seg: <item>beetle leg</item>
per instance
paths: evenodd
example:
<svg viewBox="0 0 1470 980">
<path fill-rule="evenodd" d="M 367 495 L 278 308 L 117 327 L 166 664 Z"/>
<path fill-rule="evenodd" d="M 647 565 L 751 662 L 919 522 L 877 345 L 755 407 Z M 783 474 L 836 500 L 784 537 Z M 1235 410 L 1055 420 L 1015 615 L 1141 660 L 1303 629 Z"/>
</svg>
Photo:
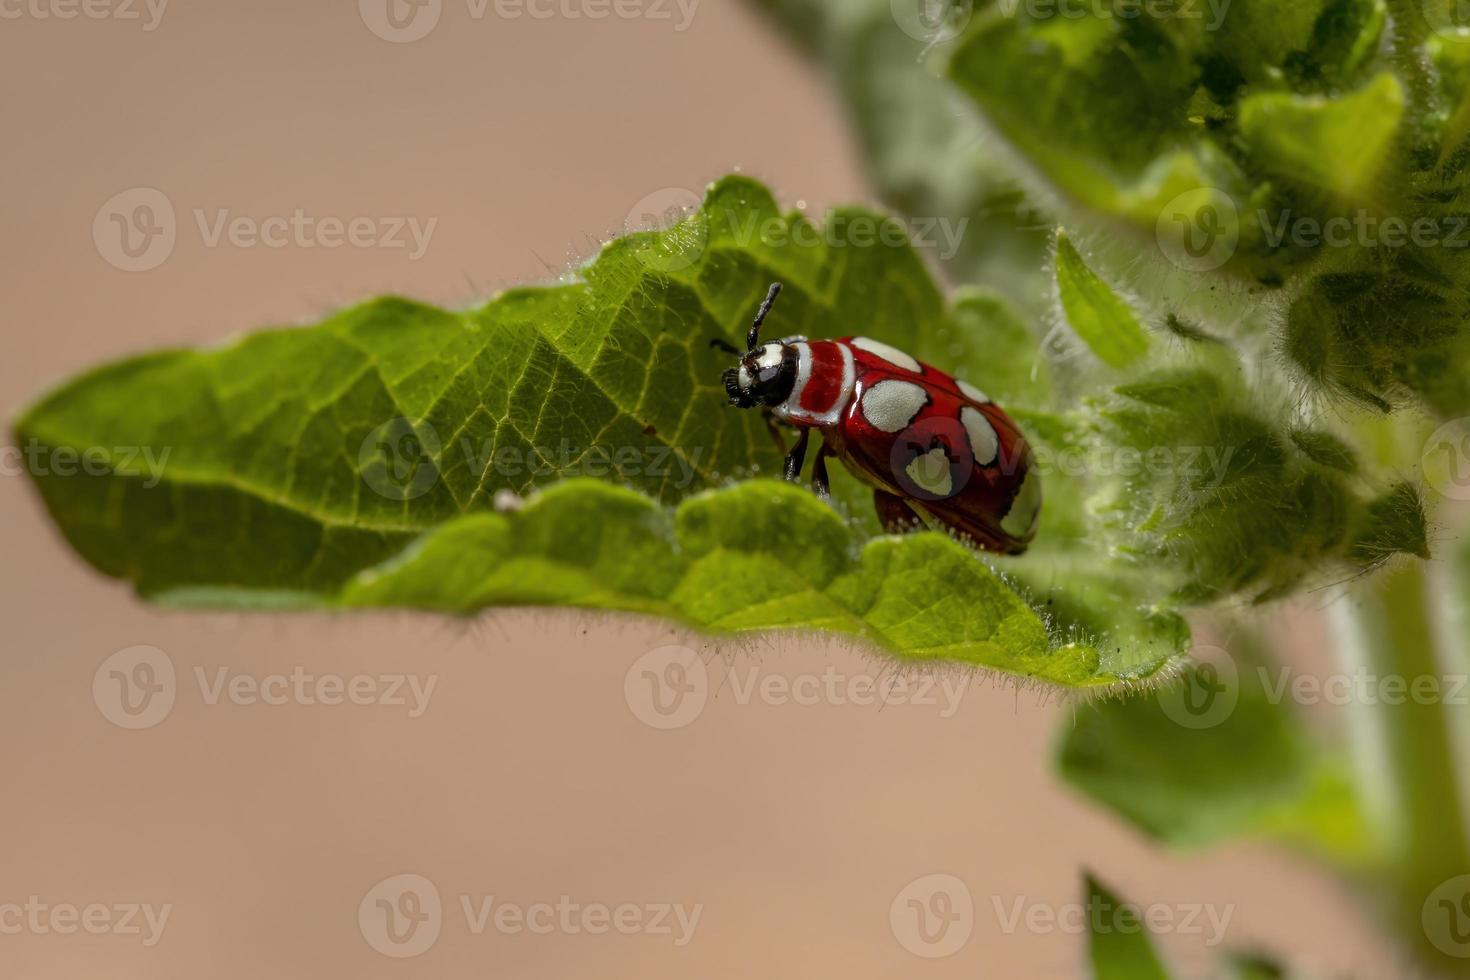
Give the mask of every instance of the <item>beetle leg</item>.
<svg viewBox="0 0 1470 980">
<path fill-rule="evenodd" d="M 777 420 L 769 408 L 762 407 L 761 412 L 767 428 L 781 455 L 786 456 L 788 451 Z"/>
<path fill-rule="evenodd" d="M 823 444 L 814 462 L 813 469 L 813 488 L 823 500 L 830 500 L 829 478 L 827 473 L 826 462 L 827 457 L 832 454 L 824 437 Z"/>
<path fill-rule="evenodd" d="M 802 428 L 795 445 L 785 459 L 784 468 L 784 478 L 789 481 L 794 481 L 798 479 L 803 464 L 810 432 L 810 428 Z"/>
<path fill-rule="evenodd" d="M 923 522 L 903 498 L 880 489 L 874 488 L 874 500 L 879 520 L 886 533 L 895 534 L 906 533 L 923 526 Z"/>
</svg>

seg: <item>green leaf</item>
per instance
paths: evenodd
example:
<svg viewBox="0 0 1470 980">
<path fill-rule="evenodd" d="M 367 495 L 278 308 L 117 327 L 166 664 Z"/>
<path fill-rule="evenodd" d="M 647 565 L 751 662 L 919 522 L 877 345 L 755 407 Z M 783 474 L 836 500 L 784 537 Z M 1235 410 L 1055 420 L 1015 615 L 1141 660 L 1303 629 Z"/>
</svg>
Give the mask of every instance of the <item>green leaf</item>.
<svg viewBox="0 0 1470 980">
<path fill-rule="evenodd" d="M 1089 963 L 1093 980 L 1168 980 L 1172 975 L 1159 956 L 1151 939 L 1146 915 L 1139 905 L 1122 900 L 1090 873 L 1085 878 L 1089 944 Z M 1231 980 L 1285 980 L 1292 975 L 1272 957 L 1260 952 L 1229 951 L 1211 976 L 1227 977 Z"/>
<path fill-rule="evenodd" d="M 1287 980 L 1291 975 L 1273 959 L 1265 955 L 1256 953 L 1237 953 L 1228 957 L 1227 966 L 1229 980 Z"/>
<path fill-rule="evenodd" d="M 1252 634 L 1243 631 L 1233 640 L 1230 654 L 1222 650 L 1187 669 L 1183 677 L 1146 697 L 1089 705 L 1063 729 L 1056 759 L 1063 780 L 1157 840 L 1176 847 L 1201 848 L 1240 836 L 1264 836 L 1283 840 L 1359 869 L 1381 857 L 1355 793 L 1345 760 L 1327 752 L 1312 739 L 1291 704 L 1294 674 L 1264 659 Z"/>
<path fill-rule="evenodd" d="M 1367 504 L 1362 523 L 1349 551 L 1354 560 L 1366 566 L 1380 563 L 1397 554 L 1408 554 L 1426 560 L 1431 557 L 1428 541 L 1428 527 L 1423 502 L 1417 487 L 1407 482 L 1399 482 Z"/>
<path fill-rule="evenodd" d="M 1150 7 L 1124 19 L 1065 0 L 1053 9 L 993 5 L 978 13 L 949 61 L 949 75 L 1026 165 L 1015 170 L 1135 239 L 1122 261 L 1158 280 L 1182 271 L 1193 277 L 1155 289 L 1199 296 L 1199 275 L 1259 282 L 1253 319 L 1285 330 L 1277 343 L 1300 380 L 1336 397 L 1384 411 L 1416 396 L 1446 419 L 1470 412 L 1470 332 L 1462 298 L 1470 287 L 1464 171 L 1470 160 L 1470 58 L 1449 10 L 1403 3 L 1391 19 L 1385 0 L 1319 0 L 1230 6 L 1217 19 Z M 1227 325 L 1241 331 L 1241 318 L 1220 309 L 1224 293 L 1212 293 L 1210 305 Z"/>
<path fill-rule="evenodd" d="M 1298 428 L 1290 431 L 1291 442 L 1306 456 L 1318 465 L 1350 474 L 1357 472 L 1358 466 L 1356 455 L 1350 446 L 1333 434 L 1326 432 Z"/>
<path fill-rule="evenodd" d="M 1353 468 L 1353 457 L 1335 437 L 1321 432 L 1290 428 L 1279 422 L 1281 399 L 1271 399 L 1263 388 L 1246 390 L 1243 378 L 1185 359 L 1178 366 L 1153 370 L 1091 401 L 1100 446 L 1115 455 L 1125 449 L 1154 464 L 1123 467 L 1117 480 L 1099 487 L 1094 503 L 1099 520 L 1115 532 L 1120 550 L 1133 556 L 1159 584 L 1172 582 L 1179 601 L 1202 602 L 1238 594 L 1260 603 L 1339 576 L 1373 569 L 1395 554 L 1427 555 L 1426 517 L 1416 489 L 1399 481 L 1378 491 Z"/>
<path fill-rule="evenodd" d="M 1181 16 L 1178 10 L 1144 9 L 1125 19 L 1065 0 L 1054 8 L 1032 10 L 995 5 L 979 16 L 950 61 L 949 74 L 992 123 L 1056 189 L 1085 207 L 1124 220 L 1149 235 L 1182 195 L 1220 195 L 1245 214 L 1273 193 L 1239 162 L 1236 129 L 1248 114 L 1265 163 L 1302 163 L 1291 147 L 1295 95 L 1318 97 L 1294 109 L 1301 114 L 1362 79 L 1386 19 L 1382 0 L 1344 0 L 1262 5 Z M 1366 111 L 1369 106 L 1350 99 L 1341 114 L 1318 112 L 1311 116 L 1314 145 L 1338 150 L 1339 127 L 1325 120 Z M 1397 117 L 1391 96 L 1374 82 L 1372 105 L 1393 117 L 1371 125 L 1373 134 L 1391 133 Z M 1235 264 L 1262 271 L 1254 241 Z M 1341 174 L 1305 173 L 1340 185 Z M 1315 213 L 1315 209 L 1298 207 L 1296 214 Z"/>
<path fill-rule="evenodd" d="M 987 119 L 1058 189 L 1089 208 L 1115 215 L 1157 214 L 1159 204 L 1190 188 L 1213 182 L 1202 177 L 1198 158 L 1176 149 L 1187 136 L 1190 98 L 1199 70 L 1192 64 L 1191 42 L 1178 44 L 1146 16 L 1124 20 L 1069 10 L 1052 18 L 1009 17 L 997 7 L 980 16 L 950 61 L 949 74 L 984 112 Z"/>
<path fill-rule="evenodd" d="M 1089 933 L 1089 956 L 1094 980 L 1168 980 L 1169 976 L 1154 950 L 1139 908 L 1122 901 L 1089 873 L 1086 880 Z"/>
<path fill-rule="evenodd" d="M 494 604 L 554 604 L 648 612 L 714 632 L 803 627 L 839 631 L 907 659 L 947 659 L 1076 688 L 1141 684 L 1171 664 L 1188 640 L 1180 619 L 1165 613 L 1112 635 L 1110 607 L 1128 608 L 1131 598 L 1108 592 L 1067 593 L 1034 609 L 982 559 L 940 535 L 877 539 L 870 490 L 839 470 L 832 486 L 851 522 L 801 488 L 756 483 L 728 489 L 731 479 L 778 472 L 781 456 L 758 414 L 728 407 L 720 378 L 731 358 L 708 347 L 712 336 L 737 340 L 772 279 L 787 286 L 767 325 L 771 335 L 839 336 L 859 331 L 955 369 L 957 375 L 1046 401 L 1049 392 L 1027 327 L 994 295 L 968 294 L 951 315 L 916 253 L 885 217 L 862 209 L 836 209 L 822 228 L 778 209 L 764 187 L 732 177 L 712 186 L 701 210 L 668 230 L 615 240 L 574 282 L 508 292 L 475 309 L 454 313 L 398 299 L 375 300 L 305 328 L 264 331 L 211 350 L 162 352 L 107 365 L 62 386 L 23 415 L 17 435 L 44 458 L 91 455 L 90 468 L 40 467 L 32 474 L 49 511 L 74 547 L 100 570 L 133 581 L 142 594 L 167 603 L 243 607 L 400 605 L 466 613 Z M 522 496 L 532 500 L 518 515 L 495 511 Z"/>
<path fill-rule="evenodd" d="M 1093 980 L 1168 980 L 1172 975 L 1159 956 L 1151 939 L 1146 916 L 1140 906 L 1123 901 L 1089 872 L 1085 876 L 1087 913 L 1089 932 L 1089 961 Z M 1231 951 L 1224 957 L 1216 972 L 1210 974 L 1238 980 L 1285 980 L 1290 974 L 1272 958 L 1262 953 Z"/>
<path fill-rule="evenodd" d="M 563 481 L 511 512 L 468 515 L 446 523 L 388 562 L 361 572 L 329 601 L 344 606 L 411 606 L 464 614 L 499 605 L 562 605 L 653 613 L 714 634 L 776 629 L 814 629 L 844 634 L 906 660 L 962 663 L 1072 687 L 1090 687 L 1135 681 L 1165 665 L 1170 657 L 1125 665 L 1084 644 L 1053 641 L 1037 615 L 972 550 L 933 532 L 861 541 L 836 513 L 803 488 L 777 481 L 753 481 L 693 496 L 671 511 L 632 491 L 589 479 Z"/>
<path fill-rule="evenodd" d="M 1241 100 L 1238 124 L 1246 145 L 1265 172 L 1312 190 L 1324 190 L 1345 202 L 1370 203 L 1388 159 L 1406 104 L 1402 85 L 1392 74 L 1384 73 L 1359 90 L 1336 98 L 1288 93 L 1264 93 Z"/>
<path fill-rule="evenodd" d="M 1067 322 L 1074 332 L 1101 361 L 1115 368 L 1126 368 L 1148 353 L 1149 339 L 1131 308 L 1099 277 L 1089 268 L 1066 235 L 1059 231 L 1056 238 L 1055 273 L 1060 302 Z"/>
</svg>

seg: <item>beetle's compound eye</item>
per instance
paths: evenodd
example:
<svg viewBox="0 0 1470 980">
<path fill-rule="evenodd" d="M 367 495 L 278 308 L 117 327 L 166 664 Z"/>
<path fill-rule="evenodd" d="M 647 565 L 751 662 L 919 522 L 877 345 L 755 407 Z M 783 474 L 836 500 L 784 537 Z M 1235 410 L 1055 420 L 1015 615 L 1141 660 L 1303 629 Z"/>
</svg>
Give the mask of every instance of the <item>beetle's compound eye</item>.
<svg viewBox="0 0 1470 980">
<path fill-rule="evenodd" d="M 742 390 L 746 392 L 752 403 L 774 406 L 784 402 L 794 387 L 797 371 L 798 355 L 794 348 L 778 343 L 771 343 L 762 346 L 742 360 L 737 379 Z"/>
<path fill-rule="evenodd" d="M 783 347 L 780 343 L 771 343 L 763 346 L 755 357 L 753 374 L 759 384 L 767 385 L 777 380 L 785 361 Z"/>
</svg>

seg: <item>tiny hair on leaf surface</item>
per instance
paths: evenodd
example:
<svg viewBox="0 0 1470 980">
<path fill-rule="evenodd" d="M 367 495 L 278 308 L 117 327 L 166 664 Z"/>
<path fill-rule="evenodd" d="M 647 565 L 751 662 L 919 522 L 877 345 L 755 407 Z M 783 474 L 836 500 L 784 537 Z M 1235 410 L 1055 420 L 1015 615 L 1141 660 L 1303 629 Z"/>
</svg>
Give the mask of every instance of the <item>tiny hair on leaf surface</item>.
<svg viewBox="0 0 1470 980">
<path fill-rule="evenodd" d="M 988 566 L 963 545 L 935 531 L 860 540 L 841 517 L 804 488 L 774 480 L 751 480 L 689 497 L 671 512 L 640 494 L 596 480 L 576 479 L 555 485 L 509 513 L 478 513 L 448 522 L 393 559 L 358 574 L 327 602 L 344 607 L 408 605 L 466 614 L 497 605 L 563 605 L 661 615 L 710 634 L 730 634 L 764 630 L 819 630 L 846 635 L 908 661 L 961 663 L 1068 687 L 1099 688 L 1145 680 L 1171 664 L 1172 648 L 1135 646 L 1131 660 L 1081 642 L 1055 642 L 1033 610 Z"/>
<path fill-rule="evenodd" d="M 305 327 L 261 331 L 212 349 L 163 351 L 104 365 L 59 387 L 20 416 L 16 435 L 48 450 L 148 446 L 149 454 L 101 450 L 102 470 L 31 474 L 52 517 L 73 547 L 97 569 L 130 581 L 145 598 L 179 605 L 244 608 L 343 608 L 379 605 L 467 613 L 502 605 L 563 605 L 660 615 L 714 634 L 802 628 L 846 634 L 906 661 L 962 663 L 1071 689 L 1118 693 L 1171 674 L 1188 644 L 1188 631 L 1179 615 L 1125 589 L 1069 591 L 1064 576 L 1007 576 L 1007 566 L 934 532 L 896 538 L 878 534 L 868 491 L 845 473 L 834 474 L 835 509 L 802 488 L 758 479 L 780 473 L 781 455 L 758 413 L 728 410 L 720 379 L 729 356 L 711 348 L 712 338 L 737 343 L 771 281 L 786 286 L 768 326 L 771 335 L 868 336 L 954 370 L 957 376 L 1045 402 L 1044 369 L 994 362 L 977 330 L 1002 330 L 1009 359 L 1034 360 L 1023 326 L 997 297 L 971 291 L 949 308 L 921 258 L 891 219 L 861 208 L 835 209 L 821 228 L 796 212 L 782 212 L 765 187 L 734 176 L 711 184 L 701 208 L 669 229 L 615 239 L 590 263 L 557 285 L 512 289 L 471 310 L 450 311 L 394 297 L 372 300 Z M 1082 521 L 1061 494 L 1052 522 Z M 518 513 L 498 513 L 494 502 L 508 497 L 526 501 Z"/>
</svg>

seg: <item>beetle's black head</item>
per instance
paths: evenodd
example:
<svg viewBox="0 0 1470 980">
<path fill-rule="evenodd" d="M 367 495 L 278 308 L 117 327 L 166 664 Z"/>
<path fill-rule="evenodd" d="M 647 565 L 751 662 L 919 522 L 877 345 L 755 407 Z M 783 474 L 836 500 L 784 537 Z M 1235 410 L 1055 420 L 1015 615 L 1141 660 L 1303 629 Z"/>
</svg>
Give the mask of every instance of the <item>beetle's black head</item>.
<svg viewBox="0 0 1470 980">
<path fill-rule="evenodd" d="M 798 353 L 792 345 L 774 342 L 763 345 L 742 356 L 738 366 L 725 371 L 722 378 L 731 404 L 743 408 L 778 405 L 786 400 L 795 386 L 798 367 Z"/>
<path fill-rule="evenodd" d="M 773 283 L 759 308 L 747 335 L 747 348 L 736 367 L 728 369 L 723 373 L 723 382 L 731 404 L 738 407 L 775 406 L 785 401 L 795 386 L 798 366 L 798 353 L 792 345 L 778 342 L 759 344 L 759 330 L 781 288 L 781 283 Z M 717 345 L 739 355 L 738 349 L 722 341 L 713 341 Z"/>
</svg>

